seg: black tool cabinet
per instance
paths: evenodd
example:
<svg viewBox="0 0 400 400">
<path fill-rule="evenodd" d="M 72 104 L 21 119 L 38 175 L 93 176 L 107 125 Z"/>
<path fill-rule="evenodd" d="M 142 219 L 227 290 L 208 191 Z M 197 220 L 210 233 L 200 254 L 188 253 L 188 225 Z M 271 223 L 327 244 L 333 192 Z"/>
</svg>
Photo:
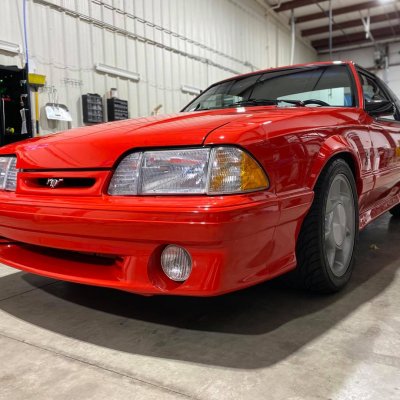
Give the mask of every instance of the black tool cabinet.
<svg viewBox="0 0 400 400">
<path fill-rule="evenodd" d="M 114 121 L 127 119 L 129 118 L 128 109 L 128 101 L 115 98 L 110 98 L 112 99 L 107 99 L 107 104 L 108 120 L 110 121 Z"/>
<path fill-rule="evenodd" d="M 89 94 L 82 95 L 83 119 L 84 123 L 91 124 L 102 123 L 104 120 L 103 104 L 101 96 L 97 94 L 93 94 L 87 93 Z"/>
</svg>

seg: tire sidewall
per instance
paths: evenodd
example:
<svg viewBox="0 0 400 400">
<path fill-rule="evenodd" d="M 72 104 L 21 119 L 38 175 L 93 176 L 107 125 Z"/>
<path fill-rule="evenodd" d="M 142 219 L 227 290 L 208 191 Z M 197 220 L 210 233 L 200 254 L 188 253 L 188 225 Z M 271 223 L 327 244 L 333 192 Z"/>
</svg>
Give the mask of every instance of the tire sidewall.
<svg viewBox="0 0 400 400">
<path fill-rule="evenodd" d="M 344 160 L 339 159 L 332 162 L 329 166 L 319 188 L 322 198 L 321 198 L 319 214 L 319 236 L 320 258 L 322 262 L 321 266 L 325 276 L 332 286 L 332 290 L 339 290 L 348 282 L 352 274 L 358 242 L 359 228 L 359 216 L 358 197 L 355 180 L 352 172 L 349 166 Z M 325 212 L 330 188 L 335 177 L 340 174 L 344 175 L 348 181 L 351 187 L 354 207 L 354 240 L 352 254 L 346 271 L 343 275 L 339 277 L 334 274 L 331 269 L 327 257 L 325 238 Z"/>
</svg>

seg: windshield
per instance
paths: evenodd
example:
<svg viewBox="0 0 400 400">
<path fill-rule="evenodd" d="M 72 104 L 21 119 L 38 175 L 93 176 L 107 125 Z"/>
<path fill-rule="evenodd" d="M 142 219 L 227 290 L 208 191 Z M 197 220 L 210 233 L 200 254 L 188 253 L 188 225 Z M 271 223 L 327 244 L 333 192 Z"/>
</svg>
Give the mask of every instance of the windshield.
<svg viewBox="0 0 400 400">
<path fill-rule="evenodd" d="M 317 106 L 351 107 L 355 106 L 355 101 L 351 77 L 346 65 L 331 65 L 318 67 L 307 67 L 268 72 L 231 80 L 216 84 L 210 87 L 181 111 L 197 111 L 232 107 L 264 105 L 276 105 L 284 107 L 302 106 L 319 107 Z"/>
</svg>

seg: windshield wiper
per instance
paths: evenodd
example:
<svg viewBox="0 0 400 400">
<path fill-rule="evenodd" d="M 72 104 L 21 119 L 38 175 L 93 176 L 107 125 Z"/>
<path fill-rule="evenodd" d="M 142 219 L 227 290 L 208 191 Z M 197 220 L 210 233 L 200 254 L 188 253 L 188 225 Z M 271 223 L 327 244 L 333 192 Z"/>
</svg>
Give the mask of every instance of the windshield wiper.
<svg viewBox="0 0 400 400">
<path fill-rule="evenodd" d="M 277 105 L 281 102 L 283 102 L 295 105 L 300 107 L 304 107 L 305 106 L 302 100 L 295 100 L 287 99 L 289 100 L 281 99 L 246 99 L 248 100 L 244 100 L 237 102 L 233 103 L 226 107 L 234 106 L 247 105 L 245 104 L 254 105 Z"/>
<path fill-rule="evenodd" d="M 193 111 L 202 111 L 225 108 L 245 106 L 248 105 L 252 106 L 265 105 L 277 105 L 281 102 L 292 104 L 301 107 L 306 107 L 302 100 L 286 100 L 280 99 L 282 100 L 274 99 L 246 99 L 248 100 L 243 100 L 222 106 L 207 108 L 200 108 L 200 102 L 197 106 Z"/>
<path fill-rule="evenodd" d="M 288 100 L 280 99 L 282 100 L 278 100 L 278 102 L 285 102 L 291 104 L 293 104 L 300 107 L 305 107 L 305 105 L 303 101 L 301 100 Z"/>
<path fill-rule="evenodd" d="M 238 106 L 250 104 L 251 105 L 276 105 L 278 104 L 278 100 L 268 99 L 246 99 L 248 100 L 243 100 L 224 106 L 227 107 Z"/>
<path fill-rule="evenodd" d="M 248 105 L 277 105 L 278 101 L 277 100 L 263 99 L 247 99 L 249 100 L 244 100 L 228 104 L 215 107 L 204 108 L 200 108 L 201 103 L 200 103 L 191 111 L 203 111 L 210 110 L 227 108 L 234 107 L 238 107 Z"/>
</svg>

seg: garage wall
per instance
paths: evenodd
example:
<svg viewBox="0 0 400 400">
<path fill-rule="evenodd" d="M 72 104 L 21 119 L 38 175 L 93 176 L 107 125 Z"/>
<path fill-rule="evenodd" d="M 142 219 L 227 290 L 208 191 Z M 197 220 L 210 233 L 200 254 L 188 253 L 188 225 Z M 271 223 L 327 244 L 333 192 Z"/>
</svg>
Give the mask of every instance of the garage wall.
<svg viewBox="0 0 400 400">
<path fill-rule="evenodd" d="M 28 16 L 28 37 L 30 61 L 30 71 L 47 75 L 47 84 L 40 94 L 41 107 L 52 100 L 49 93 L 56 89 L 58 102 L 67 105 L 73 116 L 72 126 L 82 126 L 81 95 L 85 93 L 98 93 L 105 98 L 111 88 L 118 88 L 119 98 L 128 100 L 130 117 L 148 115 L 159 105 L 163 105 L 159 113 L 168 113 L 180 110 L 193 96 L 181 91 L 182 84 L 203 89 L 213 82 L 232 75 L 289 63 L 291 42 L 289 26 L 270 16 L 265 16 L 265 10 L 254 0 L 39 0 L 27 0 Z M 0 39 L 23 45 L 22 0 L 1 0 L 0 29 Z M 96 72 L 94 67 L 97 62 L 141 74 L 139 82 Z M 316 52 L 298 38 L 296 46 L 295 63 L 307 62 L 316 60 Z M 0 52 L 0 64 L 23 66 L 25 62 L 22 54 L 18 56 Z M 68 127 L 62 122 L 47 122 L 42 111 L 41 122 L 43 132 L 56 131 Z"/>
<path fill-rule="evenodd" d="M 400 43 L 390 43 L 388 46 L 389 68 L 386 72 L 382 70 L 374 70 L 374 54 L 375 48 L 371 47 L 339 52 L 333 54 L 333 57 L 338 60 L 351 60 L 365 68 L 369 69 L 376 74 L 386 82 L 400 99 Z M 321 61 L 329 60 L 329 55 L 326 54 L 319 57 Z"/>
</svg>

